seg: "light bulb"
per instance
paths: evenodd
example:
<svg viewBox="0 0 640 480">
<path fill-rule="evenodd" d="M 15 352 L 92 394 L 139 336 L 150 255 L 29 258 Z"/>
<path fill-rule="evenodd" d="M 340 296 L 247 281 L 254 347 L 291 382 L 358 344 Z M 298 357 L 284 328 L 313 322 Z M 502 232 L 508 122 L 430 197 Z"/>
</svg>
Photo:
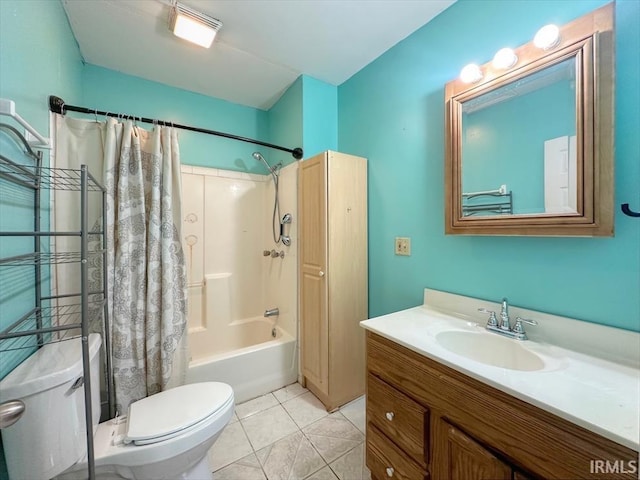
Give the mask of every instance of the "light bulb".
<svg viewBox="0 0 640 480">
<path fill-rule="evenodd" d="M 517 62 L 518 58 L 514 51 L 510 48 L 501 48 L 495 55 L 493 59 L 492 64 L 494 68 L 499 69 L 505 70 L 510 68 L 514 66 Z"/>
<path fill-rule="evenodd" d="M 460 74 L 460 78 L 463 83 L 475 83 L 479 81 L 483 76 L 482 72 L 480 68 L 477 64 L 472 64 L 467 65 L 462 69 Z"/>
<path fill-rule="evenodd" d="M 535 46 L 544 50 L 548 50 L 558 45 L 560 41 L 560 33 L 559 29 L 556 25 L 550 24 L 541 28 L 536 34 L 533 40 Z"/>
</svg>

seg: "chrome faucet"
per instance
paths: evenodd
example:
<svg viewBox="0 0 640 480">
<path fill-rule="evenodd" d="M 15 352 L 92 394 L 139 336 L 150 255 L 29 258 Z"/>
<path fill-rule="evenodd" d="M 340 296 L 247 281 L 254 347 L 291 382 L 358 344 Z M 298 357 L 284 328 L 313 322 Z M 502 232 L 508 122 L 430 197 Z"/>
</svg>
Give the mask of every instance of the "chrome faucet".
<svg viewBox="0 0 640 480">
<path fill-rule="evenodd" d="M 509 314 L 509 307 L 507 298 L 503 298 L 502 303 L 500 317 L 500 329 L 507 331 L 511 330 Z"/>
<path fill-rule="evenodd" d="M 527 336 L 523 324 L 538 325 L 537 321 L 523 318 L 519 316 L 516 317 L 514 326 L 512 328 L 509 315 L 509 307 L 507 298 L 503 298 L 502 301 L 499 323 L 495 312 L 483 308 L 479 308 L 478 311 L 489 314 L 489 318 L 485 327 L 489 331 L 518 340 L 527 340 Z"/>
</svg>

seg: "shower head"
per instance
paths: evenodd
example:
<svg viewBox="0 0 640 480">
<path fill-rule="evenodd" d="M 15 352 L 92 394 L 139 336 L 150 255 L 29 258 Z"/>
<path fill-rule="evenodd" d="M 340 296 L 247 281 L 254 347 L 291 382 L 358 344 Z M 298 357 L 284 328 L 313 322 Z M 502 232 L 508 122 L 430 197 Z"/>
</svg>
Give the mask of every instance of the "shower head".
<svg viewBox="0 0 640 480">
<path fill-rule="evenodd" d="M 258 152 L 254 152 L 252 155 L 254 159 L 258 161 L 263 163 L 271 174 L 275 174 L 274 173 L 277 167 L 271 167 L 263 156 Z"/>
</svg>

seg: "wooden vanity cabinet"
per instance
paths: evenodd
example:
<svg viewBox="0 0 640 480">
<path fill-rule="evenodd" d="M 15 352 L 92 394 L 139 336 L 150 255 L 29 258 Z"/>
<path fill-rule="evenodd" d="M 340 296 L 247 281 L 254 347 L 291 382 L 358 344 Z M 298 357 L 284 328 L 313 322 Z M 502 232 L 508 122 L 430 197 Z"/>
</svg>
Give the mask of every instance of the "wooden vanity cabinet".
<svg viewBox="0 0 640 480">
<path fill-rule="evenodd" d="M 367 332 L 367 465 L 376 480 L 392 478 L 443 480 L 469 480 L 602 479 L 604 473 L 592 471 L 593 461 L 624 462 L 628 467 L 638 460 L 638 452 L 603 437 L 483 383 L 371 332 Z M 606 473 L 606 479 L 627 479 L 638 478 L 631 468 L 622 468 L 617 472 Z"/>
</svg>

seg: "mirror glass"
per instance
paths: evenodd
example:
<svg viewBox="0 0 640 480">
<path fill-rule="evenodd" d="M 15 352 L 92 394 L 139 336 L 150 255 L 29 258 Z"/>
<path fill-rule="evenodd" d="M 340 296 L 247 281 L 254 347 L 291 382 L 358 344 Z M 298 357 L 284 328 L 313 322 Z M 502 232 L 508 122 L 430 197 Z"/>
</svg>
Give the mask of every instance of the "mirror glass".
<svg viewBox="0 0 640 480">
<path fill-rule="evenodd" d="M 577 214 L 578 178 L 576 143 L 576 58 L 572 56 L 517 80 L 461 102 L 461 195 L 462 217 L 500 216 L 504 215 Z"/>
</svg>

